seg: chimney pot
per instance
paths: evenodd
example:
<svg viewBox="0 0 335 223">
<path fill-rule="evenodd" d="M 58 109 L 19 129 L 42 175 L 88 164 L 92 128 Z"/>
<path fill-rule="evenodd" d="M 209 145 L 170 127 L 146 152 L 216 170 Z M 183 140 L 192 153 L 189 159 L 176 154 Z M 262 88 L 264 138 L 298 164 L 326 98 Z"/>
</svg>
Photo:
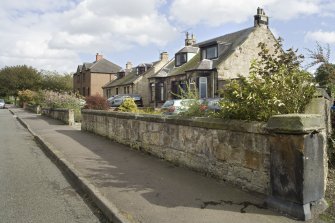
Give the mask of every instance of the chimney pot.
<svg viewBox="0 0 335 223">
<path fill-rule="evenodd" d="M 263 27 L 268 28 L 269 22 L 269 17 L 267 16 L 266 15 L 263 9 L 259 7 L 257 9 L 257 13 L 254 17 L 254 26 L 257 27 L 257 26 L 259 27 Z"/>
</svg>

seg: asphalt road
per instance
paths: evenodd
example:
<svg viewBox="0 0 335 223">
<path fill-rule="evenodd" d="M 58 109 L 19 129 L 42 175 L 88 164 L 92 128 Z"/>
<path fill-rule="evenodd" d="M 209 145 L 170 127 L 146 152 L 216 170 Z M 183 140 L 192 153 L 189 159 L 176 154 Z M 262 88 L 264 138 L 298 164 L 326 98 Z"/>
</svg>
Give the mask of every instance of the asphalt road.
<svg viewBox="0 0 335 223">
<path fill-rule="evenodd" d="M 0 222 L 7 223 L 37 223 L 41 222 L 56 223 L 88 222 L 92 223 L 96 222 L 100 222 L 98 218 L 86 204 L 83 200 L 67 181 L 57 167 L 48 159 L 35 142 L 29 132 L 23 128 L 7 109 L 0 109 Z"/>
</svg>

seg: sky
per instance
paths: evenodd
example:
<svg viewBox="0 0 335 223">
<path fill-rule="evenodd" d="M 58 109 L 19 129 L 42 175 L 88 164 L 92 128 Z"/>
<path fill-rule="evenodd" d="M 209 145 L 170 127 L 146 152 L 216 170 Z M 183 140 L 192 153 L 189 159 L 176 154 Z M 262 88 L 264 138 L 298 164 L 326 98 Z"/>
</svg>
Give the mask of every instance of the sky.
<svg viewBox="0 0 335 223">
<path fill-rule="evenodd" d="M 329 45 L 332 52 L 331 62 L 335 63 L 335 0 L 190 0 L 46 0 L 1 0 L 0 7 L 0 68 L 25 64 L 39 69 L 55 71 L 62 73 L 72 73 L 76 71 L 78 65 L 84 62 L 94 62 L 96 53 L 102 54 L 105 58 L 122 67 L 129 61 L 136 65 L 146 62 L 152 62 L 158 60 L 161 52 L 166 51 L 172 59 L 175 53 L 184 46 L 185 32 L 193 33 L 199 42 L 253 26 L 253 18 L 258 7 L 263 7 L 270 20 L 270 28 L 276 37 L 281 36 L 284 40 L 284 49 L 292 47 L 299 50 L 301 54 L 307 55 L 307 49 L 315 49 L 317 41 L 323 46 Z"/>
</svg>

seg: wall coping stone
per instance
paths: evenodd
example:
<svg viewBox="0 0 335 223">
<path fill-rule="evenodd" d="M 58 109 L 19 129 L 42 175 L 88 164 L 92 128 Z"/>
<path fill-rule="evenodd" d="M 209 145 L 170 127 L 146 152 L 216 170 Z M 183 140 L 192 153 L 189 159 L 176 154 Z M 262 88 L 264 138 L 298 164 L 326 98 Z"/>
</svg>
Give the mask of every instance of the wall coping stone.
<svg viewBox="0 0 335 223">
<path fill-rule="evenodd" d="M 267 123 L 266 129 L 270 132 L 278 133 L 295 134 L 305 134 L 313 132 L 319 132 L 325 128 L 322 125 L 322 116 L 317 114 L 286 114 L 284 115 L 275 115 L 271 117 Z"/>
<path fill-rule="evenodd" d="M 111 112 L 107 111 L 95 110 L 83 109 L 81 114 L 88 114 L 126 119 L 133 119 L 142 121 L 162 123 L 172 124 L 179 125 L 195 127 L 211 129 L 227 130 L 232 131 L 244 132 L 264 134 L 268 133 L 266 128 L 266 123 L 264 122 L 249 121 L 239 120 L 226 120 L 214 118 L 196 117 L 191 118 L 187 118 L 179 116 L 171 115 L 171 116 L 143 114 L 139 114 L 123 112 Z"/>
</svg>

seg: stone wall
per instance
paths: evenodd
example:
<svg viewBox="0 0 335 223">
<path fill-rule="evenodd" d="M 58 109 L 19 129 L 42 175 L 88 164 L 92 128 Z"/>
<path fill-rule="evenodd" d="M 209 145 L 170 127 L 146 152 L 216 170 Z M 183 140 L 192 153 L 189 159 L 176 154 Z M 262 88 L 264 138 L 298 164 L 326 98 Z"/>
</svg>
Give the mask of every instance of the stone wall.
<svg viewBox="0 0 335 223">
<path fill-rule="evenodd" d="M 61 121 L 65 123 L 65 124 L 72 125 L 74 124 L 74 111 L 71 109 L 59 109 L 43 108 L 42 111 L 42 115 L 45 115 L 54 119 L 60 120 Z"/>
<path fill-rule="evenodd" d="M 27 109 L 29 111 L 33 112 L 37 114 L 40 114 L 41 112 L 41 106 L 37 105 L 33 105 L 27 104 L 25 109 Z"/>
<path fill-rule="evenodd" d="M 164 117 L 149 115 L 139 115 L 123 113 L 86 110 L 82 110 L 82 130 L 93 132 L 134 148 L 143 150 L 171 162 L 183 165 L 233 183 L 244 189 L 259 192 L 264 194 L 268 194 L 270 177 L 269 176 L 269 157 L 270 153 L 269 142 L 269 136 L 264 127 L 266 123 L 240 121 L 234 120 L 216 120 L 203 118 L 187 119 L 181 119 L 174 117 Z"/>
</svg>

